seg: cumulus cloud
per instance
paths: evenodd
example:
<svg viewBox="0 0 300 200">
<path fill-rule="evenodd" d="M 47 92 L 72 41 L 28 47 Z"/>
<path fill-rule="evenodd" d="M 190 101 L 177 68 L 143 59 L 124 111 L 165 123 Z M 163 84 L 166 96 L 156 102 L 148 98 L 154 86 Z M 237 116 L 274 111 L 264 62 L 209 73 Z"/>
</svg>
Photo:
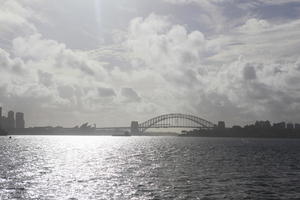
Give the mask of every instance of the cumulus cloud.
<svg viewBox="0 0 300 200">
<path fill-rule="evenodd" d="M 241 1 L 203 0 L 165 0 L 164 3 L 172 3 L 178 6 L 196 4 L 207 23 L 200 22 L 199 26 L 191 25 L 190 21 L 182 22 L 174 16 L 152 13 L 131 18 L 126 28 L 113 31 L 119 33 L 117 39 L 110 41 L 94 50 L 76 50 L 69 47 L 62 41 L 55 40 L 41 33 L 40 26 L 36 21 L 42 17 L 33 9 L 31 1 L 6 1 L 0 7 L 0 73 L 0 103 L 5 107 L 25 112 L 30 125 L 60 124 L 70 126 L 87 120 L 109 126 L 112 120 L 128 125 L 130 119 L 143 120 L 163 113 L 174 112 L 191 113 L 212 121 L 225 120 L 231 123 L 247 123 L 255 119 L 286 120 L 294 121 L 300 120 L 299 109 L 300 91 L 299 28 L 300 20 L 267 19 L 259 15 L 248 13 L 241 17 L 230 17 L 224 10 L 228 6 Z M 254 6 L 275 4 L 270 1 L 256 1 Z"/>
<path fill-rule="evenodd" d="M 9 54 L 5 50 L 1 49 L 0 50 L 0 64 L 2 67 L 2 71 L 3 73 L 10 72 L 14 73 L 18 75 L 25 73 L 24 64 L 24 62 L 20 59 L 18 58 L 12 59 Z M 0 69 L 1 71 L 1 67 Z"/>
<path fill-rule="evenodd" d="M 213 55 L 218 48 L 218 43 L 214 41 L 212 42 L 206 39 L 204 35 L 199 31 L 193 31 L 189 33 L 185 27 L 180 25 L 174 25 L 169 21 L 167 17 L 162 17 L 155 14 L 152 14 L 145 19 L 141 18 L 137 18 L 131 21 L 128 32 L 128 37 L 125 44 L 126 48 L 130 50 L 134 59 L 138 59 L 148 66 L 159 69 L 161 71 L 167 70 L 169 72 L 175 68 L 185 68 L 196 64 L 202 61 L 201 59 L 208 56 Z"/>
<path fill-rule="evenodd" d="M 286 49 L 276 51 L 272 50 L 278 45 L 274 43 L 276 37 L 285 39 L 286 35 L 299 31 L 296 25 L 288 24 L 270 25 L 266 20 L 248 19 L 242 26 L 237 27 L 233 36 L 221 36 L 214 39 L 206 39 L 205 35 L 198 31 L 189 32 L 184 26 L 173 25 L 168 18 L 152 14 L 147 18 L 138 18 L 132 21 L 129 28 L 128 40 L 126 44 L 131 52 L 134 59 L 138 59 L 142 65 L 151 68 L 161 74 L 165 80 L 165 87 L 173 98 L 177 109 L 187 110 L 191 112 L 203 114 L 212 119 L 217 119 L 229 117 L 232 121 L 238 123 L 242 118 L 246 121 L 257 119 L 287 120 L 299 119 L 298 113 L 291 110 L 297 106 L 296 100 L 300 95 L 287 80 L 294 81 L 291 71 L 296 74 L 296 51 L 289 54 L 292 59 L 285 63 L 277 64 L 278 60 L 268 59 L 271 54 L 277 54 L 279 59 L 286 59 L 282 56 Z M 283 27 L 288 27 L 291 31 L 287 33 L 283 33 Z M 239 41 L 237 45 L 232 45 L 233 41 Z M 274 73 L 276 68 L 282 73 Z M 217 57 L 221 62 L 215 62 Z M 294 44 L 288 45 L 291 49 Z M 189 102 L 184 105 L 180 102 Z M 264 52 L 257 56 L 260 51 Z M 299 40 L 296 38 L 288 38 L 292 39 Z"/>
<path fill-rule="evenodd" d="M 248 19 L 245 24 L 238 28 L 241 32 L 248 33 L 255 33 L 266 30 L 269 28 L 270 28 L 270 24 L 265 20 L 253 18 L 249 19 Z"/>
<path fill-rule="evenodd" d="M 32 10 L 28 7 L 25 8 L 23 5 L 24 2 L 21 3 L 17 1 L 13 0 L 5 0 L 1 2 L 0 11 L 0 25 L 1 23 L 0 30 L 0 42 L 1 46 L 7 48 L 5 49 L 9 49 L 11 40 L 20 35 L 29 35 L 36 32 L 37 31 L 36 27 L 32 22 L 31 20 L 39 20 L 38 14 L 37 14 Z"/>
<path fill-rule="evenodd" d="M 73 50 L 67 47 L 64 43 L 45 38 L 31 22 L 33 15 L 18 15 L 24 21 L 26 26 L 33 27 L 30 32 L 26 33 L 22 32 L 14 36 L 6 37 L 9 42 L 10 49 L 0 49 L 1 77 L 0 81 L 1 91 L 1 103 L 5 109 L 12 109 L 25 112 L 28 125 L 54 125 L 60 124 L 69 126 L 88 120 L 98 122 L 110 113 L 124 113 L 124 115 L 135 112 L 144 114 L 151 110 L 155 110 L 155 105 L 143 100 L 136 91 L 129 87 L 136 83 L 147 82 L 147 72 L 138 73 L 136 69 L 128 70 L 117 63 L 115 67 L 109 59 L 118 54 L 121 61 L 128 62 L 124 56 L 128 53 L 121 49 L 125 53 L 119 52 L 120 48 L 114 49 L 109 52 L 100 52 L 101 57 L 93 58 L 89 51 L 77 50 Z M 127 119 L 122 118 L 121 115 L 115 116 L 113 115 L 105 122 L 114 121 L 119 118 L 120 123 L 129 123 Z M 9 28 L 14 28 L 18 23 L 13 21 L 4 32 L 8 32 Z M 124 104 L 136 102 L 135 106 L 124 107 Z M 14 1 L 15 5 L 26 10 L 22 4 Z M 13 14 L 14 9 L 7 8 L 5 12 Z M 128 88 L 123 88 L 120 84 L 128 85 Z M 119 95 L 114 91 L 121 91 Z M 141 90 L 144 86 L 140 84 Z M 148 81 L 152 81 L 155 79 L 149 79 Z"/>
</svg>

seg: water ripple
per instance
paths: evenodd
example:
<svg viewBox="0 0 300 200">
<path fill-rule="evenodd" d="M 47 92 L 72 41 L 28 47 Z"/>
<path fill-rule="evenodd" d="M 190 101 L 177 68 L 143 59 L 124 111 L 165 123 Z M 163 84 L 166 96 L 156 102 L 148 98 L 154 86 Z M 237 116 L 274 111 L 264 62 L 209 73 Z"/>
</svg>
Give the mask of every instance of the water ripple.
<svg viewBox="0 0 300 200">
<path fill-rule="evenodd" d="M 81 199 L 197 199 L 300 199 L 300 193 L 300 140 L 273 140 L 202 138 L 150 137 L 65 137 L 19 136 L 10 141 L 5 137 L 0 137 L 0 199 L 52 199 L 56 200 L 65 199 L 74 200 Z"/>
</svg>

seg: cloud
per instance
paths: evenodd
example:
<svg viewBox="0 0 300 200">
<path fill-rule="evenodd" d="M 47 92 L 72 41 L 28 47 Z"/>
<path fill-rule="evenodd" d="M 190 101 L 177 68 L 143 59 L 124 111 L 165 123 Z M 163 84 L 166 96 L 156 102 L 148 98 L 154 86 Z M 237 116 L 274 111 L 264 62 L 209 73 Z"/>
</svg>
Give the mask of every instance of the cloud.
<svg viewBox="0 0 300 200">
<path fill-rule="evenodd" d="M 286 120 L 294 121 L 299 120 L 300 85 L 299 36 L 299 19 L 288 19 L 281 16 L 277 18 L 266 18 L 256 12 L 258 8 L 274 5 L 274 1 L 255 1 L 246 13 L 240 5 L 244 2 L 234 0 L 230 1 L 214 0 L 170 0 L 158 3 L 160 5 L 176 7 L 175 12 L 163 14 L 163 9 L 156 14 L 143 13 L 143 17 L 132 15 L 128 27 L 115 30 L 116 40 L 107 40 L 95 50 L 72 49 L 63 39 L 41 31 L 42 27 L 51 25 L 36 23 L 42 16 L 30 0 L 21 2 L 10 0 L 0 6 L 0 37 L 0 78 L 0 103 L 6 107 L 26 112 L 29 123 L 33 125 L 58 124 L 70 126 L 86 121 L 110 124 L 116 121 L 128 125 L 130 119 L 143 120 L 163 113 L 174 112 L 191 113 L 215 122 L 219 120 L 229 121 L 229 124 L 250 122 L 255 119 Z M 179 18 L 181 9 L 191 10 L 195 5 L 200 17 L 194 20 Z M 281 1 L 277 6 L 285 3 Z M 232 5 L 238 3 L 237 7 Z"/>
<path fill-rule="evenodd" d="M 270 28 L 270 24 L 265 20 L 261 20 L 254 18 L 250 18 L 252 19 L 248 19 L 245 24 L 238 28 L 241 32 L 246 33 L 255 33 L 266 30 L 269 28 Z"/>
<path fill-rule="evenodd" d="M 109 88 L 99 87 L 98 90 L 99 95 L 102 97 L 109 97 L 116 96 L 115 91 L 111 88 Z"/>
<path fill-rule="evenodd" d="M 140 102 L 141 100 L 141 96 L 140 98 L 136 91 L 131 88 L 122 88 L 121 90 L 121 94 L 124 99 L 125 102 Z"/>
<path fill-rule="evenodd" d="M 49 87 L 54 84 L 53 81 L 53 76 L 52 74 L 47 72 L 43 72 L 42 70 L 38 70 L 38 73 L 39 83 L 47 87 Z"/>
<path fill-rule="evenodd" d="M 211 119 L 229 118 L 238 124 L 240 120 L 249 121 L 256 119 L 286 120 L 299 119 L 299 113 L 291 110 L 297 106 L 297 100 L 300 94 L 290 82 L 295 82 L 294 75 L 298 74 L 297 69 L 297 58 L 296 51 L 287 54 L 286 50 L 290 48 L 299 48 L 293 43 L 289 43 L 287 49 L 277 49 L 277 40 L 286 40 L 286 35 L 294 35 L 298 30 L 296 21 L 286 24 L 269 24 L 266 20 L 250 19 L 232 31 L 233 35 L 220 36 L 213 39 L 208 39 L 199 31 L 188 31 L 184 26 L 172 24 L 167 17 L 160 17 L 154 14 L 146 18 L 139 18 L 132 21 L 129 27 L 128 39 L 126 44 L 132 55 L 132 59 L 138 59 L 144 68 L 150 68 L 163 76 L 165 81 L 163 89 L 168 90 L 170 95 L 175 100 L 169 104 L 169 110 L 175 104 L 177 110 L 183 110 L 206 116 Z M 295 37 L 289 37 L 290 41 L 299 39 Z M 277 60 L 267 58 L 277 55 Z M 221 62 L 215 62 L 218 56 Z M 282 55 L 289 54 L 289 59 Z M 238 41 L 237 45 L 231 44 Z M 289 31 L 285 33 L 284 29 Z M 172 101 L 167 99 L 168 103 Z"/>
<path fill-rule="evenodd" d="M 11 40 L 20 35 L 29 35 L 36 32 L 37 30 L 36 26 L 32 22 L 31 20 L 34 20 L 38 21 L 39 20 L 39 16 L 32 10 L 28 7 L 30 6 L 26 7 L 22 4 L 26 2 L 25 1 L 21 3 L 17 1 L 13 0 L 4 0 L 1 2 L 0 11 L 0 43 L 1 47 L 5 47 L 6 49 L 10 49 L 10 46 Z"/>
<path fill-rule="evenodd" d="M 254 67 L 252 65 L 248 64 L 244 67 L 243 71 L 244 79 L 247 80 L 252 80 L 256 79 L 256 71 Z"/>
<path fill-rule="evenodd" d="M 269 60 L 284 60 L 293 61 L 297 60 L 299 56 L 296 52 L 300 48 L 299 43 L 299 37 L 296 36 L 300 34 L 299 23 L 298 19 L 286 23 L 278 22 L 274 22 L 270 23 L 265 20 L 251 18 L 241 25 L 236 27 L 226 34 L 218 37 L 221 42 L 221 47 L 219 52 L 208 59 L 210 62 L 229 63 L 241 56 L 253 61 L 262 62 Z"/>
<path fill-rule="evenodd" d="M 124 47 L 130 50 L 132 57 L 141 61 L 152 68 L 158 68 L 161 72 L 167 69 L 169 74 L 171 68 L 172 69 L 179 67 L 183 68 L 194 65 L 202 61 L 200 60 L 206 56 L 213 55 L 218 48 L 218 43 L 206 40 L 204 35 L 199 31 L 193 31 L 189 33 L 184 26 L 171 24 L 167 17 L 163 17 L 153 14 L 152 14 L 145 19 L 141 18 L 137 18 L 131 21 L 128 32 L 128 37 Z"/>
<path fill-rule="evenodd" d="M 299 3 L 299 1 L 297 0 L 275 0 L 277 1 L 269 0 L 259 0 L 257 1 L 263 4 L 276 5 L 284 4 L 293 3 Z"/>
<path fill-rule="evenodd" d="M 227 27 L 225 27 L 226 19 L 223 14 L 223 8 L 222 6 L 224 2 L 229 3 L 233 2 L 231 1 L 233 0 L 226 0 L 228 1 L 220 0 L 163 0 L 166 2 L 181 6 L 184 5 L 188 5 L 192 6 L 196 5 L 200 10 L 200 11 L 197 17 L 198 17 L 198 21 L 205 25 L 206 26 L 211 30 L 213 30 L 213 32 L 222 32 L 222 30 Z"/>
<path fill-rule="evenodd" d="M 237 3 L 244 4 L 245 2 L 241 0 L 164 0 L 167 2 L 181 4 L 185 4 L 196 3 L 200 4 L 215 3 L 225 3 L 223 2 L 229 3 L 233 3 L 231 2 Z M 293 2 L 297 3 L 300 1 L 296 0 L 275 0 L 277 1 L 271 0 L 255 0 L 250 3 L 255 4 L 259 4 L 257 3 L 272 5 L 278 5 L 282 4 L 293 3 Z"/>
<path fill-rule="evenodd" d="M 15 58 L 13 59 L 11 58 L 9 53 L 8 53 L 4 50 L 0 48 L 0 70 L 3 77 L 0 79 L 3 81 L 8 79 L 8 77 L 5 77 L 5 74 L 14 74 L 14 77 L 17 77 L 26 76 L 26 71 L 24 62 L 19 58 Z"/>
<path fill-rule="evenodd" d="M 1 77 L 0 81 L 1 91 L 1 103 L 5 108 L 26 112 L 27 125 L 48 125 L 59 124 L 67 126 L 72 126 L 76 123 L 81 123 L 83 119 L 86 120 L 99 122 L 99 118 L 103 118 L 110 113 L 123 113 L 122 115 L 129 113 L 139 112 L 143 114 L 150 110 L 155 110 L 155 105 L 148 102 L 143 102 L 142 99 L 135 90 L 129 88 L 133 82 L 139 83 L 146 81 L 140 73 L 138 73 L 134 67 L 128 70 L 117 62 L 113 65 L 111 60 L 114 56 L 119 55 L 119 59 L 126 62 L 125 56 L 127 52 L 118 47 L 114 48 L 109 52 L 97 51 L 99 57 L 93 58 L 88 51 L 70 49 L 64 43 L 46 38 L 41 34 L 37 28 L 33 28 L 31 32 L 25 33 L 21 32 L 17 35 L 8 38 L 10 48 L 6 49 L 0 49 Z M 36 27 L 31 21 L 33 16 L 29 15 L 27 16 L 19 15 L 31 26 Z M 127 104 L 130 102 L 136 102 L 135 106 L 124 107 L 123 104 Z M 128 122 L 128 119 L 122 119 L 120 114 L 119 119 L 121 123 Z M 128 88 L 122 88 L 117 82 L 128 85 Z M 18 22 L 12 22 L 9 26 L 14 27 Z M 118 95 L 114 92 L 121 89 L 122 93 Z M 7 13 L 12 13 L 13 9 L 7 9 Z M 15 2 L 21 8 L 25 8 L 20 4 Z M 113 114 L 110 118 L 116 118 Z"/>
</svg>

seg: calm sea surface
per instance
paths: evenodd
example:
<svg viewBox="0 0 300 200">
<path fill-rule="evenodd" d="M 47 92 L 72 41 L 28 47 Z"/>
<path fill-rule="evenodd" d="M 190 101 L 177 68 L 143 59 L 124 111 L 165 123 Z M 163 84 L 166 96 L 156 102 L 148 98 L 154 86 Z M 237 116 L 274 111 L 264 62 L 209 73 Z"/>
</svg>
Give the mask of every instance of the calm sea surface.
<svg viewBox="0 0 300 200">
<path fill-rule="evenodd" d="M 65 199 L 75 200 L 88 199 L 115 199 L 120 200 L 135 199 L 139 200 L 150 199 L 300 199 L 300 140 L 260 139 L 189 138 L 175 137 L 145 137 L 67 136 L 14 136 L 11 140 L 6 137 L 0 137 L 0 199 L 52 199 L 56 200 Z"/>
</svg>

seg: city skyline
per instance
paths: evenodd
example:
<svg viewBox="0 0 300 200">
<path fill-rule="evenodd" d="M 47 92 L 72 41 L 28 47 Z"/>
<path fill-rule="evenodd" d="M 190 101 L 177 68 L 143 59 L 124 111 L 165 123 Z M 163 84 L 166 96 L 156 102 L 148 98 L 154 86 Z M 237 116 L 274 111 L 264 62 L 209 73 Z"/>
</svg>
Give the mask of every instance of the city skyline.
<svg viewBox="0 0 300 200">
<path fill-rule="evenodd" d="M 82 119 L 101 126 L 128 125 L 132 119 L 142 121 L 164 113 L 188 113 L 216 122 L 223 120 L 230 126 L 237 124 L 245 125 L 258 120 L 283 121 L 296 123 L 300 121 L 300 59 L 298 54 L 300 47 L 300 2 L 296 0 L 277 1 L 265 0 L 256 0 L 249 2 L 238 0 L 155 0 L 150 2 L 145 0 L 136 0 L 122 1 L 118 0 L 104 1 L 100 0 L 82 1 L 63 0 L 58 3 L 48 0 L 34 0 L 28 1 L 4 0 L 0 7 L 0 105 L 10 110 L 17 110 L 26 114 L 26 126 L 60 125 L 68 127 L 83 123 Z"/>
<path fill-rule="evenodd" d="M 0 129 L 9 130 L 19 129 L 23 129 L 27 127 L 25 127 L 25 122 L 24 113 L 20 112 L 16 112 L 16 114 L 14 111 L 10 110 L 7 112 L 7 116 L 4 115 L 5 112 L 3 112 L 3 107 L 0 106 Z"/>
<path fill-rule="evenodd" d="M 278 129 L 292 129 L 299 130 L 300 126 L 300 123 L 296 123 L 283 121 L 279 122 L 272 122 L 268 120 L 255 120 L 255 123 L 248 123 L 244 126 L 240 124 L 235 124 L 231 126 L 227 126 L 225 121 L 211 122 L 201 118 L 192 115 L 176 113 L 172 113 L 170 114 L 166 114 L 155 117 L 146 121 L 141 124 L 152 124 L 154 119 L 158 119 L 165 116 L 177 116 L 174 118 L 180 118 L 185 119 L 190 118 L 190 128 L 197 129 L 197 126 L 191 124 L 195 123 L 194 117 L 203 122 L 211 125 L 205 128 L 216 128 L 220 129 L 231 128 L 235 129 L 236 128 L 246 128 L 252 127 L 260 129 L 271 129 L 269 128 Z M 7 117 L 5 117 L 2 106 L 0 108 L 0 129 L 9 130 L 29 128 L 29 129 L 34 128 L 61 128 L 88 129 L 92 129 L 96 128 L 106 130 L 107 127 L 101 126 L 100 127 L 95 124 L 89 124 L 89 122 L 85 122 L 81 124 L 70 127 L 64 127 L 59 124 L 55 126 L 48 125 L 36 126 L 32 126 L 26 127 L 25 122 L 24 113 L 20 112 L 15 112 L 10 109 L 7 113 Z M 168 117 L 161 122 L 156 125 L 158 126 L 151 127 L 155 129 L 158 127 L 166 128 L 170 129 L 170 127 L 165 127 L 167 122 L 168 126 L 174 126 L 168 119 Z M 139 121 L 131 121 L 131 125 L 127 128 L 131 128 L 131 132 L 137 132 L 139 125 Z M 108 128 L 112 129 L 117 128 L 125 128 L 126 126 L 117 125 L 114 127 L 108 127 Z M 183 129 L 188 128 L 188 126 L 176 124 L 183 127 L 179 128 L 180 129 L 185 130 Z M 177 128 L 173 127 L 173 131 L 178 132 Z M 142 125 L 143 128 L 147 127 L 147 125 Z M 85 121 L 83 118 L 81 122 Z M 205 127 L 201 122 L 200 124 Z M 167 120 L 165 123 L 164 120 Z"/>
</svg>

